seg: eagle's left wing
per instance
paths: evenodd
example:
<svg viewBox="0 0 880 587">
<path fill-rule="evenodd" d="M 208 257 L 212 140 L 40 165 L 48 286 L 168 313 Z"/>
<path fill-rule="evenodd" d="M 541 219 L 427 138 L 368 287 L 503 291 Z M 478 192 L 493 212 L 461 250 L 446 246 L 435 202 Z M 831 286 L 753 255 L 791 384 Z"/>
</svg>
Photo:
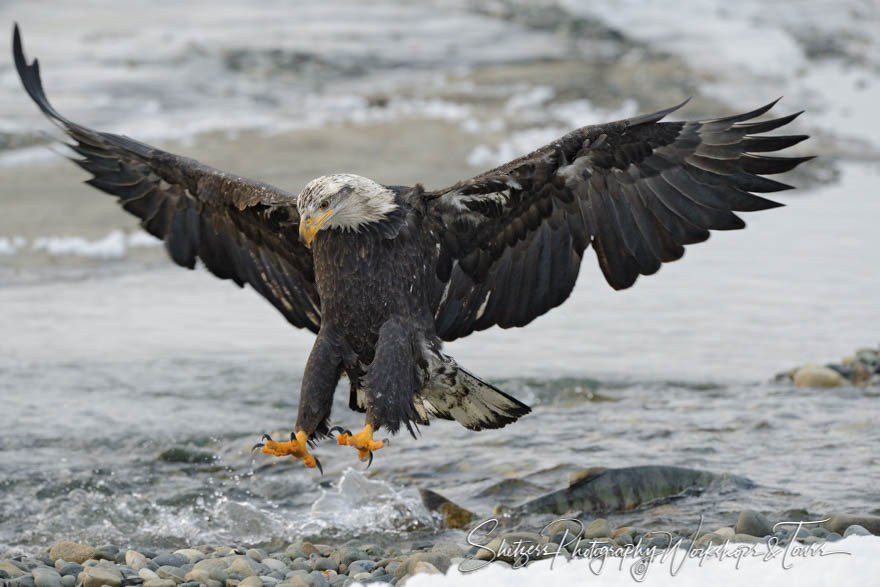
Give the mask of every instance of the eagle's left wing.
<svg viewBox="0 0 880 587">
<path fill-rule="evenodd" d="M 584 250 L 592 244 L 607 282 L 616 289 L 629 288 L 639 275 L 654 274 L 662 263 L 681 258 L 685 245 L 707 240 L 710 230 L 742 229 L 745 225 L 732 211 L 757 211 L 781 205 L 751 193 L 781 191 L 792 187 L 760 176 L 788 171 L 811 157 L 774 157 L 757 154 L 786 148 L 804 140 L 807 136 L 759 136 L 791 121 L 799 114 L 758 122 L 751 121 L 769 110 L 775 102 L 745 114 L 698 122 L 658 122 L 679 107 L 607 124 L 583 127 L 524 157 L 443 190 L 425 193 L 428 224 L 426 250 L 435 252 L 436 278 L 431 293 L 438 336 L 449 341 L 497 324 L 502 327 L 522 326 L 565 301 L 574 286 Z"/>
</svg>

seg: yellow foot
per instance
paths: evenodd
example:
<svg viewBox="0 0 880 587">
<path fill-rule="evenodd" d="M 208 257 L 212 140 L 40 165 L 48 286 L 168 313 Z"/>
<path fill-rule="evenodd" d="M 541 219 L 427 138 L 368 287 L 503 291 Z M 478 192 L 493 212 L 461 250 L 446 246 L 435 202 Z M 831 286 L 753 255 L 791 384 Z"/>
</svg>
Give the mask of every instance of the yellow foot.
<svg viewBox="0 0 880 587">
<path fill-rule="evenodd" d="M 354 434 L 348 431 L 335 427 L 331 429 L 331 433 L 335 430 L 343 432 L 337 436 L 337 444 L 351 446 L 357 449 L 360 460 L 364 461 L 369 459 L 369 463 L 372 464 L 373 451 L 385 447 L 385 441 L 374 441 L 372 436 L 373 434 L 373 429 L 371 425 L 367 424 L 361 432 Z"/>
<path fill-rule="evenodd" d="M 279 442 L 273 441 L 269 435 L 264 434 L 262 438 L 263 442 L 256 444 L 253 449 L 261 448 L 261 453 L 270 454 L 276 456 L 292 456 L 303 460 L 306 467 L 313 468 L 317 467 L 323 475 L 322 466 L 316 457 L 308 452 L 307 443 L 308 436 L 303 430 L 295 433 L 291 433 L 291 437 L 290 441 Z"/>
</svg>

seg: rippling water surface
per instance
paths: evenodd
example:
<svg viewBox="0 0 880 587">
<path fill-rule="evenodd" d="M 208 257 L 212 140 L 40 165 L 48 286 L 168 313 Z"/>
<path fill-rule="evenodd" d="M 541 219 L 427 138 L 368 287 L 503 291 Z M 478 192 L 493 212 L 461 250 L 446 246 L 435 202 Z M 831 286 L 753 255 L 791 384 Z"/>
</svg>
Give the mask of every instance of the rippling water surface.
<svg viewBox="0 0 880 587">
<path fill-rule="evenodd" d="M 702 514 L 715 525 L 729 524 L 740 509 L 871 512 L 880 498 L 880 409 L 877 389 L 809 390 L 770 381 L 775 373 L 808 361 L 826 362 L 877 342 L 880 238 L 876 229 L 880 206 L 874 137 L 837 109 L 835 87 L 819 94 L 808 77 L 776 71 L 772 86 L 791 87 L 798 98 L 817 104 L 814 146 L 837 154 L 836 180 L 780 197 L 789 207 L 747 217 L 748 230 L 718 234 L 626 292 L 611 292 L 588 253 L 575 292 L 566 304 L 521 330 L 490 330 L 447 346 L 461 363 L 534 407 L 533 413 L 503 430 L 474 433 L 446 421 L 423 428 L 419 439 L 396 436 L 367 472 L 350 449 L 326 442 L 315 449 L 326 471 L 323 477 L 290 462 L 248 452 L 264 431 L 285 436 L 295 420 L 300 377 L 313 336 L 293 329 L 251 290 L 238 290 L 200 270 L 189 272 L 170 265 L 155 248 L 134 252 L 118 239 L 89 248 L 66 243 L 38 246 L 34 236 L 58 232 L 18 206 L 19 192 L 5 191 L 0 242 L 0 549 L 31 549 L 64 538 L 157 548 L 202 543 L 261 543 L 305 537 L 371 536 L 377 540 L 420 540 L 446 532 L 420 502 L 418 488 L 431 488 L 479 514 L 567 484 L 568 473 L 591 466 L 678 465 L 748 476 L 757 487 L 706 494 L 614 518 L 643 525 L 693 526 Z M 315 7 L 279 25 L 284 7 L 187 12 L 164 2 L 141 23 L 121 23 L 112 3 L 97 2 L 93 23 L 68 10 L 45 16 L 31 2 L 5 4 L 0 13 L 34 31 L 33 52 L 56 67 L 52 95 L 81 111 L 98 111 L 90 122 L 144 138 L 172 139 L 230 127 L 318 126 L 340 115 L 357 124 L 394 124 L 399 116 L 450 122 L 475 138 L 457 173 L 476 173 L 467 163 L 483 165 L 576 123 L 574 117 L 606 113 L 560 88 L 554 63 L 599 60 L 636 51 L 648 62 L 668 46 L 639 27 L 615 37 L 619 14 L 586 13 L 566 4 L 499 3 L 492 11 L 466 2 L 433 21 L 434 5 L 383 3 L 379 14 L 336 1 L 330 7 L 349 9 L 347 19 Z M 843 37 L 833 57 L 803 49 L 802 21 L 781 9 L 775 46 L 782 56 L 818 67 L 845 61 L 876 96 L 875 47 Z M 7 62 L 0 63 L 0 103 L 11 105 L 0 124 L 2 166 L 15 166 L 42 156 L 35 113 L 22 98 Z M 349 411 L 343 382 L 332 414 L 338 423 L 355 429 L 363 417 Z M 505 496 L 479 494 L 510 477 L 529 481 L 531 490 Z M 55 199 L 39 205 L 39 173 L 28 176 L 29 205 L 51 212 Z M 391 83 L 407 101 L 377 106 L 376 89 Z M 632 91 L 668 88 L 669 76 L 645 74 Z M 426 101 L 419 80 L 433 79 L 447 93 L 442 101 Z M 179 67 L 199 82 L 180 89 L 165 82 Z M 491 82 L 536 59 L 544 68 L 518 69 L 516 85 Z M 83 234 L 108 233 L 124 220 L 118 224 L 84 225 Z M 327 140 L 344 149 L 344 132 L 331 125 Z M 205 127 L 180 125 L 200 111 Z M 518 100 L 498 100 L 490 92 L 500 87 Z M 685 63 L 697 73 L 714 73 L 705 63 Z M 87 81 L 95 86 L 98 108 L 88 102 Z M 700 4 L 720 22 L 739 17 L 720 13 Z M 741 72 L 755 85 L 762 71 Z M 819 33 L 844 25 L 829 19 Z M 618 99 L 623 112 L 642 108 Z M 55 32 L 62 35 L 54 46 L 44 41 Z M 861 114 L 862 94 L 850 106 Z M 538 528 L 543 517 L 521 520 Z M 595 86 L 621 82 L 598 77 Z"/>
</svg>

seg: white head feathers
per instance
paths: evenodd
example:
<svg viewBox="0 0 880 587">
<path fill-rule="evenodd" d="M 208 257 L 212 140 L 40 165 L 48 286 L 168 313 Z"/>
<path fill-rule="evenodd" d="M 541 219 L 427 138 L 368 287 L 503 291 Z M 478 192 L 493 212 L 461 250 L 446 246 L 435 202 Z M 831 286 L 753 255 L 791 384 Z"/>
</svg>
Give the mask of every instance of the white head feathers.
<svg viewBox="0 0 880 587">
<path fill-rule="evenodd" d="M 297 207 L 301 217 L 320 216 L 327 210 L 332 210 L 332 213 L 323 224 L 325 228 L 337 228 L 357 231 L 363 225 L 384 220 L 388 214 L 397 209 L 394 192 L 370 179 L 352 174 L 334 174 L 316 178 L 308 183 L 297 198 Z"/>
</svg>

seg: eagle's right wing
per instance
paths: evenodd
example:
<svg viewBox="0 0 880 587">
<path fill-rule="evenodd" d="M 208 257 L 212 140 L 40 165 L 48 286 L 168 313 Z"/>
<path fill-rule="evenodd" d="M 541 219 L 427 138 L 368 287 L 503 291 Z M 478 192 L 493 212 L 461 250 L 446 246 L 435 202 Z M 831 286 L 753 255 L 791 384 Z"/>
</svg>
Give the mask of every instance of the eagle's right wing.
<svg viewBox="0 0 880 587">
<path fill-rule="evenodd" d="M 16 68 L 27 92 L 44 113 L 76 142 L 68 146 L 83 157 L 72 161 L 93 175 L 87 184 L 117 197 L 123 208 L 140 218 L 143 229 L 163 240 L 174 263 L 192 269 L 198 256 L 210 271 L 219 277 L 232 280 L 241 286 L 248 283 L 275 306 L 291 324 L 317 332 L 321 323 L 320 301 L 315 287 L 312 255 L 300 242 L 298 236 L 299 219 L 294 195 L 269 185 L 226 173 L 187 158 L 168 153 L 123 136 L 94 131 L 61 116 L 48 101 L 42 87 L 37 59 L 29 66 L 23 54 L 19 30 L 16 25 L 13 40 L 13 51 Z"/>
</svg>

